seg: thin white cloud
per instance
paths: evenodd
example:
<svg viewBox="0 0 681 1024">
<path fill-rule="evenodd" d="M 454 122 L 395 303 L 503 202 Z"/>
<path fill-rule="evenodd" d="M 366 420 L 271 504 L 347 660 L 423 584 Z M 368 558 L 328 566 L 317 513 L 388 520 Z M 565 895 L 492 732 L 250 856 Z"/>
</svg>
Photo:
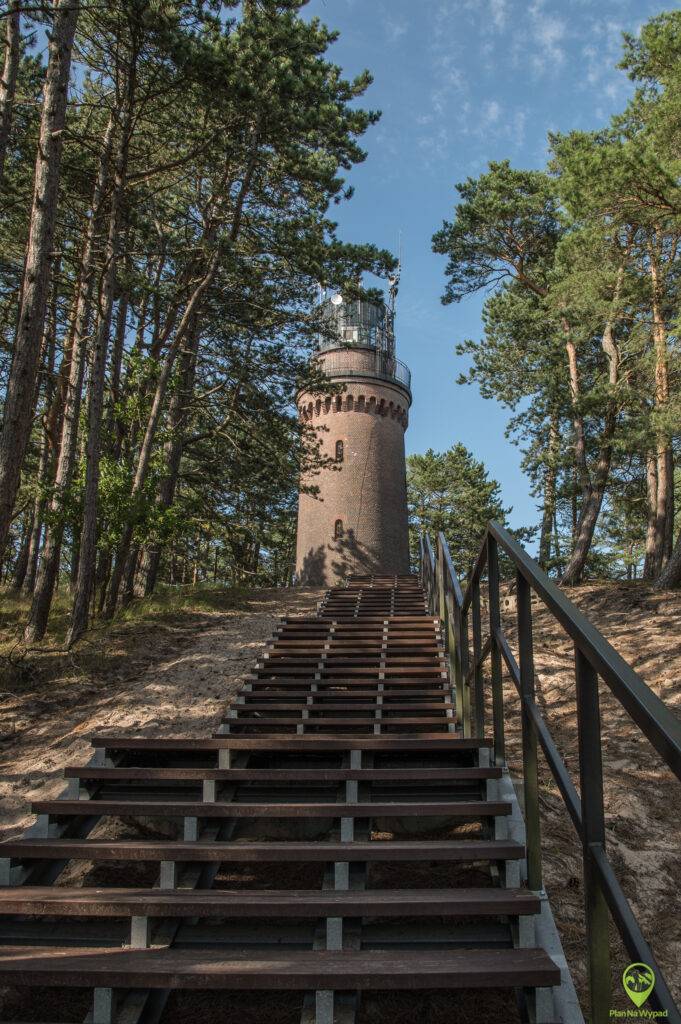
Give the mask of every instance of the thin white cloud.
<svg viewBox="0 0 681 1024">
<path fill-rule="evenodd" d="M 408 32 L 408 25 L 406 19 L 402 18 L 397 19 L 390 19 L 385 22 L 385 29 L 387 38 L 389 43 L 394 44 Z"/>
<path fill-rule="evenodd" d="M 535 70 L 540 73 L 563 64 L 565 60 L 565 52 L 562 45 L 566 35 L 566 23 L 560 18 L 545 12 L 539 3 L 535 3 L 530 8 L 532 35 L 540 50 L 532 55 L 532 64 Z"/>
<path fill-rule="evenodd" d="M 490 13 L 493 25 L 496 30 L 502 31 L 506 24 L 508 13 L 507 4 L 507 0 L 490 0 Z"/>
<path fill-rule="evenodd" d="M 500 103 L 495 100 L 490 100 L 483 103 L 482 114 L 483 121 L 486 126 L 496 124 L 500 118 L 502 109 Z"/>
</svg>

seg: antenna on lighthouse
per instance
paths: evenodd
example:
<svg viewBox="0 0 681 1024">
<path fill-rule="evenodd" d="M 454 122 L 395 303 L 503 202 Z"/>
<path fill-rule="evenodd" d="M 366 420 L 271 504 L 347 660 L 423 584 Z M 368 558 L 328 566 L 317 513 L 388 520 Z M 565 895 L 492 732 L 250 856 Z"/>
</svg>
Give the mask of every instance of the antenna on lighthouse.
<svg viewBox="0 0 681 1024">
<path fill-rule="evenodd" d="M 388 278 L 389 286 L 389 308 L 391 313 L 394 316 L 401 275 L 402 263 L 402 233 L 400 229 L 398 241 L 398 264 L 395 273 Z"/>
</svg>

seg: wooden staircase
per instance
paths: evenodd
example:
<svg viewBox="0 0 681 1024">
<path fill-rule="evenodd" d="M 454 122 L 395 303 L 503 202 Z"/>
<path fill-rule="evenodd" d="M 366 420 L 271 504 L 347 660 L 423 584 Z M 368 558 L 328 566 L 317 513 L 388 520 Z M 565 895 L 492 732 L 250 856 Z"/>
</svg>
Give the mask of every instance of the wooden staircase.
<svg viewBox="0 0 681 1024">
<path fill-rule="evenodd" d="M 360 993 L 375 990 L 475 990 L 480 1022 L 511 1019 L 486 1016 L 484 989 L 506 989 L 515 996 L 520 1021 L 536 1019 L 536 992 L 561 984 L 554 960 L 534 944 L 532 919 L 541 909 L 538 895 L 519 887 L 517 866 L 525 847 L 508 839 L 503 824 L 512 807 L 494 792 L 502 770 L 490 762 L 491 740 L 461 736 L 438 619 L 428 614 L 417 577 L 355 577 L 326 595 L 315 617 L 284 619 L 212 738 L 156 739 L 96 735 L 92 763 L 64 770 L 69 783 L 63 798 L 36 802 L 37 823 L 21 839 L 3 843 L 0 897 L 0 985 L 92 987 L 92 1024 L 162 1020 L 166 996 L 172 989 L 300 990 L 302 1021 L 352 1021 L 358 1013 Z M 140 818 L 162 828 L 164 838 L 139 839 L 112 825 Z M 120 881 L 123 865 L 131 880 L 122 888 L 108 880 Z M 291 888 L 287 870 L 307 882 Z M 79 866 L 83 885 L 68 884 Z"/>
</svg>

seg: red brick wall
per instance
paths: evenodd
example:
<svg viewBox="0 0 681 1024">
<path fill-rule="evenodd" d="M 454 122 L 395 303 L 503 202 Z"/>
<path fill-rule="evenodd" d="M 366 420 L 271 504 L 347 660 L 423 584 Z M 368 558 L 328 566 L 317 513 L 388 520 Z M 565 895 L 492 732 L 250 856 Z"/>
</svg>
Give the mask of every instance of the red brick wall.
<svg viewBox="0 0 681 1024">
<path fill-rule="evenodd" d="M 408 420 L 409 393 L 398 385 L 360 378 L 334 376 L 334 381 L 343 380 L 347 386 L 345 393 L 334 398 L 316 399 L 304 394 L 298 398 L 299 413 L 317 429 L 323 453 L 334 459 L 338 439 L 344 442 L 344 461 L 335 468 L 324 470 L 309 481 L 320 488 L 319 497 L 300 494 L 299 507 L 296 572 L 300 582 L 318 585 L 333 585 L 350 573 L 407 573 L 409 564 L 404 435 Z M 334 539 L 334 529 L 337 519 L 343 522 L 343 538 Z"/>
</svg>

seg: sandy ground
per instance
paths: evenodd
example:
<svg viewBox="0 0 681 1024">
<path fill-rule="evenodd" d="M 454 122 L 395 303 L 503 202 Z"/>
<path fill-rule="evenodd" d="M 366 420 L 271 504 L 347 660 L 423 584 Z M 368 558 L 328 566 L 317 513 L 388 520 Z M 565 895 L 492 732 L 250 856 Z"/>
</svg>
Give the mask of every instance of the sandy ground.
<svg viewBox="0 0 681 1024">
<path fill-rule="evenodd" d="M 61 772 L 66 765 L 85 764 L 93 752 L 88 739 L 96 731 L 124 731 L 130 735 L 210 735 L 231 695 L 235 693 L 282 615 L 311 613 L 323 592 L 303 589 L 295 591 L 256 591 L 244 607 L 231 611 L 179 616 L 173 622 L 156 622 L 134 629 L 114 630 L 107 635 L 106 657 L 89 659 L 86 671 L 76 659 L 64 662 L 62 675 L 36 673 L 24 679 L 18 671 L 10 693 L 3 695 L 0 719 L 0 796 L 0 839 L 17 835 L 31 822 L 30 801 L 55 797 L 64 788 Z"/>
<path fill-rule="evenodd" d="M 681 786 L 609 691 L 601 684 L 606 840 L 610 860 L 677 1002 L 681 1002 L 681 920 L 679 902 L 681 883 Z M 608 584 L 589 584 L 569 591 L 568 595 L 663 700 L 681 718 L 681 594 L 656 592 L 642 584 Z M 585 995 L 585 954 L 581 848 L 550 771 L 541 756 L 541 804 L 545 882 L 571 967 L 581 993 Z M 579 773 L 576 708 L 574 697 L 574 651 L 572 642 L 542 605 L 534 609 L 535 664 L 538 701 L 578 790 Z M 518 702 L 509 684 L 507 721 L 508 759 L 512 772 L 522 774 Z M 611 952 L 615 1009 L 632 1009 L 621 987 L 621 974 L 631 960 L 612 929 Z M 516 638 L 511 615 L 503 621 L 510 638 Z"/>
</svg>

